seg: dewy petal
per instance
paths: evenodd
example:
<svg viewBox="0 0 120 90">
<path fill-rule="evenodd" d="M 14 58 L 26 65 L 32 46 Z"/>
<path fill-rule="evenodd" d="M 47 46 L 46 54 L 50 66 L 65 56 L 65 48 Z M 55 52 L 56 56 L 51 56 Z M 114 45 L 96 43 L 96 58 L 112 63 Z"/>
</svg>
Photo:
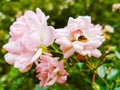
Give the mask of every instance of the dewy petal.
<svg viewBox="0 0 120 90">
<path fill-rule="evenodd" d="M 38 8 L 36 8 L 36 12 L 38 16 L 40 22 L 41 20 L 41 22 L 45 20 L 44 19 L 46 20 L 50 17 L 48 16 L 46 17 L 44 13 Z"/>
<path fill-rule="evenodd" d="M 32 17 L 30 16 L 35 17 L 37 16 L 33 11 L 29 10 L 27 10 L 24 15 L 26 17 Z"/>
<path fill-rule="evenodd" d="M 54 28 L 49 26 L 49 28 L 45 23 L 45 22 L 40 23 L 38 20 L 32 17 L 31 18 L 30 16 L 29 21 L 32 22 L 33 27 L 35 27 L 39 34 L 41 43 L 42 45 L 47 46 L 53 43 L 54 39 Z"/>
<path fill-rule="evenodd" d="M 59 64 L 56 66 L 62 70 L 64 70 L 64 63 L 65 62 L 61 61 L 57 63 Z"/>
<path fill-rule="evenodd" d="M 68 21 L 68 26 L 66 27 L 65 28 L 70 31 L 73 32 L 76 30 L 78 30 L 80 28 L 78 24 L 81 24 L 79 22 L 75 22 L 78 20 L 72 18 L 71 16 Z"/>
<path fill-rule="evenodd" d="M 89 16 L 84 16 L 84 19 L 87 21 L 85 22 L 91 23 L 91 17 Z"/>
<path fill-rule="evenodd" d="M 45 26 L 43 28 L 44 31 L 43 31 L 44 32 L 43 35 L 41 35 L 42 37 L 41 37 L 42 39 L 41 40 L 42 45 L 46 46 L 46 47 L 52 44 L 54 40 L 54 28 L 53 27 L 47 27 Z M 43 36 L 44 35 L 44 36 Z"/>
<path fill-rule="evenodd" d="M 85 54 L 80 54 L 83 55 L 88 55 L 90 58 L 92 56 L 90 50 L 84 50 Z"/>
<path fill-rule="evenodd" d="M 68 39 L 63 37 L 64 38 L 60 38 L 55 41 L 57 43 L 67 48 L 67 47 L 71 47 L 72 45 L 72 44 Z"/>
<path fill-rule="evenodd" d="M 20 72 L 24 73 L 30 70 L 32 66 L 32 64 L 29 65 L 22 69 L 20 67 L 19 71 L 20 69 Z"/>
<path fill-rule="evenodd" d="M 12 41 L 10 42 L 9 42 L 3 46 L 4 49 L 12 53 L 21 53 L 24 48 L 23 46 L 22 48 L 22 44 L 18 41 Z"/>
<path fill-rule="evenodd" d="M 16 60 L 16 58 L 19 56 L 14 54 L 8 53 L 3 57 L 5 57 L 5 61 L 10 64 L 13 65 Z"/>
<path fill-rule="evenodd" d="M 42 53 L 42 52 L 41 48 L 37 50 L 35 54 L 32 58 L 30 63 L 32 63 L 38 59 Z"/>
<path fill-rule="evenodd" d="M 10 28 L 10 34 L 12 37 L 13 38 L 17 38 L 21 36 L 22 34 L 23 36 L 23 32 L 24 34 L 27 30 L 25 23 L 24 23 L 20 21 L 16 22 L 14 22 L 12 26 Z"/>
<path fill-rule="evenodd" d="M 73 48 L 78 51 L 81 50 L 79 51 L 83 50 L 84 43 L 77 41 L 76 40 L 73 44 Z"/>
<path fill-rule="evenodd" d="M 40 84 L 41 87 L 45 87 L 45 81 L 41 79 Z"/>
<path fill-rule="evenodd" d="M 61 76 L 63 77 L 59 77 L 57 80 L 58 83 L 62 84 L 67 80 L 67 76 Z"/>
<path fill-rule="evenodd" d="M 24 54 L 19 55 L 16 60 L 14 66 L 15 67 L 21 69 L 19 70 L 24 70 L 32 63 L 30 61 L 33 55 L 34 54 L 28 53 L 24 53 L 26 54 L 22 53 Z"/>
<path fill-rule="evenodd" d="M 52 85 L 56 82 L 57 78 L 57 76 L 56 76 L 51 80 L 49 81 L 51 82 L 47 82 L 44 86 L 48 86 Z"/>
<path fill-rule="evenodd" d="M 27 23 L 28 26 L 29 26 L 30 29 L 34 29 L 38 31 L 41 30 L 40 26 L 41 27 L 41 24 L 44 23 L 39 21 L 39 19 L 36 18 L 36 17 L 32 17 L 32 16 L 27 18 L 26 24 Z M 44 21 L 44 22 L 46 22 Z M 42 32 L 41 33 L 42 33 Z"/>
<path fill-rule="evenodd" d="M 72 48 L 70 48 L 70 49 L 63 53 L 64 54 L 64 58 L 68 58 L 69 57 L 73 54 L 75 50 Z"/>
<path fill-rule="evenodd" d="M 51 73 L 53 74 L 49 74 L 51 75 L 47 78 L 46 83 L 46 85 L 53 85 L 57 79 L 57 75 L 56 75 L 59 70 L 59 68 L 57 68 Z"/>
<path fill-rule="evenodd" d="M 56 40 L 57 38 L 66 37 L 68 36 L 68 34 L 67 30 L 63 28 L 58 28 L 60 29 L 55 29 L 55 36 Z"/>
<path fill-rule="evenodd" d="M 92 56 L 97 57 L 95 58 L 99 58 L 101 56 L 101 52 L 97 49 L 95 49 L 91 51 Z"/>
<path fill-rule="evenodd" d="M 98 40 L 95 41 L 91 41 L 91 46 L 95 48 L 97 48 L 103 43 Z"/>
<path fill-rule="evenodd" d="M 33 30 L 29 32 L 24 34 L 22 38 L 22 43 L 28 50 L 32 51 L 36 51 L 39 46 L 41 42 L 40 43 L 39 33 L 37 33 L 37 32 Z"/>
</svg>

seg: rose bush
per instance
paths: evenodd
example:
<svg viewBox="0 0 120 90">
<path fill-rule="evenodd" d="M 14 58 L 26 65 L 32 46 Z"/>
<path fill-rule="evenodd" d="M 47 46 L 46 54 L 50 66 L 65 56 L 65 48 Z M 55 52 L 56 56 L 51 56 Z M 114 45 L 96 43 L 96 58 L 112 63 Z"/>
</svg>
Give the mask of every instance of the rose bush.
<svg viewBox="0 0 120 90">
<path fill-rule="evenodd" d="M 31 11 L 27 11 L 24 15 L 17 19 L 10 28 L 10 32 L 11 38 L 10 38 L 8 43 L 3 46 L 8 52 L 5 56 L 5 60 L 10 64 L 14 65 L 14 67 L 19 69 L 22 72 L 26 72 L 31 69 L 33 63 L 37 64 L 36 65 L 37 76 L 40 81 L 40 86 L 43 87 L 47 86 L 52 85 L 56 82 L 63 84 L 67 80 L 67 76 L 68 74 L 64 68 L 63 62 L 61 60 L 60 62 L 55 58 L 50 57 L 49 51 L 47 49 L 48 46 L 53 44 L 55 38 L 57 44 L 60 44 L 60 48 L 63 52 L 64 58 L 68 58 L 73 55 L 75 51 L 76 52 L 83 56 L 87 56 L 88 55 L 89 57 L 93 56 L 99 58 L 101 55 L 100 51 L 97 48 L 103 43 L 104 39 L 102 35 L 102 30 L 100 25 L 96 25 L 94 26 L 91 22 L 91 18 L 88 16 L 84 16 L 86 17 L 79 16 L 77 19 L 69 18 L 68 24 L 65 28 L 61 29 L 56 29 L 56 30 L 52 27 L 47 25 L 47 21 L 46 20 L 48 19 L 41 10 L 37 8 L 36 11 L 36 15 L 35 13 Z M 43 50 L 46 49 L 45 51 Z"/>
</svg>

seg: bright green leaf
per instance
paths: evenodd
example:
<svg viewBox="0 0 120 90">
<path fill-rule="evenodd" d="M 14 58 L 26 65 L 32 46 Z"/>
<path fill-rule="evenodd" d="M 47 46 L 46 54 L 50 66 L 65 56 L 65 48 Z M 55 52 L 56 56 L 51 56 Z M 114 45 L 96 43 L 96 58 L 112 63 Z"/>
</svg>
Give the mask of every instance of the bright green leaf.
<svg viewBox="0 0 120 90">
<path fill-rule="evenodd" d="M 48 90 L 48 87 L 41 88 L 40 85 L 36 85 L 34 89 L 35 90 Z"/>
<path fill-rule="evenodd" d="M 120 52 L 116 51 L 115 53 L 118 58 L 120 59 Z"/>
<path fill-rule="evenodd" d="M 77 64 L 79 68 L 83 68 L 81 67 L 85 64 L 81 62 L 80 62 Z"/>
<path fill-rule="evenodd" d="M 113 80 L 114 79 L 120 75 L 120 71 L 117 69 L 111 69 L 108 75 L 107 76 L 108 81 L 109 80 Z"/>
<path fill-rule="evenodd" d="M 115 90 L 120 90 L 120 87 L 116 87 L 116 88 L 113 89 Z"/>
<path fill-rule="evenodd" d="M 97 69 L 98 75 L 102 78 L 104 78 L 106 73 L 105 70 L 106 72 L 107 66 L 105 64 L 101 66 Z"/>
</svg>

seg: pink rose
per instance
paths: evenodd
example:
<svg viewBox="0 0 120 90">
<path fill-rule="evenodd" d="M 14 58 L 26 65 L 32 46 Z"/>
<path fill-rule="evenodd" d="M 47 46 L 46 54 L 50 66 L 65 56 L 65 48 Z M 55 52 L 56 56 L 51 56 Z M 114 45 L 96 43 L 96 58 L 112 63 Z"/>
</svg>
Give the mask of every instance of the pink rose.
<svg viewBox="0 0 120 90">
<path fill-rule="evenodd" d="M 101 56 L 101 53 L 97 48 L 101 46 L 101 45 L 105 39 L 102 35 L 102 27 L 99 25 L 93 25 L 91 22 L 91 17 L 87 16 L 79 16 L 77 19 L 69 18 L 68 24 L 65 28 L 57 29 L 56 30 L 56 40 L 55 42 L 60 45 L 60 49 L 63 51 L 65 59 L 66 58 L 67 58 L 71 56 L 74 52 L 76 52 L 83 56 L 88 55 L 89 57 L 93 56 L 98 58 L 99 57 Z"/>
<path fill-rule="evenodd" d="M 13 66 L 20 69 L 20 71 L 24 72 L 28 71 L 31 67 L 33 62 L 37 60 L 41 54 L 42 52 L 42 48 L 41 50 L 40 46 L 44 46 L 46 47 L 52 44 L 54 40 L 54 28 L 50 26 L 47 25 L 47 22 L 48 16 L 45 16 L 43 12 L 39 9 L 37 8 L 35 13 L 31 11 L 26 11 L 24 15 L 19 18 L 12 24 L 10 28 L 10 32 L 11 38 L 10 38 L 8 43 L 3 46 L 8 52 L 9 53 L 5 55 L 5 60 L 10 64 L 15 65 Z"/>
<path fill-rule="evenodd" d="M 62 60 L 60 63 L 57 59 L 59 58 L 53 58 L 47 55 L 41 55 L 40 59 L 40 63 L 37 65 L 36 70 L 38 74 L 37 75 L 37 76 L 40 80 L 40 86 L 43 87 L 47 86 L 52 85 L 56 82 L 62 84 L 67 80 L 67 77 L 68 73 L 64 70 L 64 66 Z"/>
</svg>

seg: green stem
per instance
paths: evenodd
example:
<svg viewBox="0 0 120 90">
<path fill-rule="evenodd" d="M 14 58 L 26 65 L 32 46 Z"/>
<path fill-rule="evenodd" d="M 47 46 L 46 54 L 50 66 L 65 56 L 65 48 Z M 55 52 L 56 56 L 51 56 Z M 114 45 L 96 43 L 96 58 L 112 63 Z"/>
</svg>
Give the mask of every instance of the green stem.
<svg viewBox="0 0 120 90">
<path fill-rule="evenodd" d="M 105 63 L 106 59 L 104 58 L 112 52 L 107 52 L 102 56 L 100 57 L 100 61 L 96 68 L 96 69 Z"/>
<path fill-rule="evenodd" d="M 54 47 L 53 43 L 51 46 L 55 51 L 60 52 Z"/>
<path fill-rule="evenodd" d="M 96 69 L 95 68 L 95 66 L 90 58 L 90 61 L 86 55 L 86 63 L 88 67 L 92 70 Z"/>
<path fill-rule="evenodd" d="M 54 49 L 52 50 L 53 49 L 49 49 L 49 51 L 61 54 L 63 54 L 63 53 L 59 51 L 59 50 L 54 47 L 54 45 L 52 45 L 50 46 Z"/>
<path fill-rule="evenodd" d="M 96 75 L 93 71 L 92 83 L 95 83 L 95 79 Z"/>
<path fill-rule="evenodd" d="M 62 54 L 62 52 L 51 50 L 53 49 L 49 49 L 50 52 L 59 53 L 57 54 Z"/>
<path fill-rule="evenodd" d="M 104 78 L 101 78 L 105 84 L 108 90 L 109 90 L 109 86 Z"/>
</svg>

